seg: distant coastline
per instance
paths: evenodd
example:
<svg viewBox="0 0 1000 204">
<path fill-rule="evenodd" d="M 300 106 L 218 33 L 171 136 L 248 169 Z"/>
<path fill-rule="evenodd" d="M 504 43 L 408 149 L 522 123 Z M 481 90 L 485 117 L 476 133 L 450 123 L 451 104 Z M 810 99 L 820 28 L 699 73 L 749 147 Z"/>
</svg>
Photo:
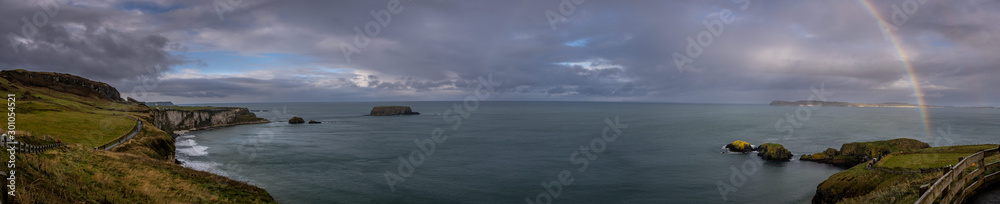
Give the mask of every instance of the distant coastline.
<svg viewBox="0 0 1000 204">
<path fill-rule="evenodd" d="M 880 107 L 903 108 L 917 108 L 921 107 L 928 108 L 963 108 L 986 109 L 1000 109 L 1000 108 L 987 106 L 979 107 L 968 107 L 946 106 L 925 105 L 921 105 L 905 103 L 888 102 L 886 103 L 854 103 L 846 102 L 824 101 L 807 100 L 795 101 L 785 101 L 775 100 L 768 105 L 773 106 L 820 106 L 843 107 Z"/>
</svg>

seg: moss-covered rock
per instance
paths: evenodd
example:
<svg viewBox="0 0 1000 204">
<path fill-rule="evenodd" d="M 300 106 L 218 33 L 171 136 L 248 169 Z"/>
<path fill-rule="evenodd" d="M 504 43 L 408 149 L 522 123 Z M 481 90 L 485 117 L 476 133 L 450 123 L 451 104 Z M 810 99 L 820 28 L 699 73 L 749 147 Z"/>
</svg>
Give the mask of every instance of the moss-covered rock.
<svg viewBox="0 0 1000 204">
<path fill-rule="evenodd" d="M 757 155 L 766 160 L 781 161 L 789 161 L 793 156 L 788 150 L 783 147 L 783 145 L 771 143 L 767 143 L 760 145 L 757 149 L 758 153 Z"/>
<path fill-rule="evenodd" d="M 322 122 L 311 120 L 307 123 L 312 124 L 318 124 Z"/>
<path fill-rule="evenodd" d="M 294 117 L 289 120 L 290 125 L 291 124 L 298 124 L 305 123 L 304 119 L 299 117 Z"/>
<path fill-rule="evenodd" d="M 727 145 L 726 144 L 725 148 L 732 152 L 739 152 L 743 153 L 750 152 L 754 150 L 751 144 L 747 142 L 741 140 L 737 140 Z"/>
<path fill-rule="evenodd" d="M 826 160 L 831 159 L 836 156 L 840 154 L 838 150 L 832 148 L 828 148 L 826 151 L 809 155 L 802 155 L 800 158 L 803 160 L 812 160 L 810 161 Z"/>
<path fill-rule="evenodd" d="M 823 152 L 810 155 L 804 155 L 799 158 L 802 160 L 813 161 L 830 164 L 841 167 L 851 167 L 864 162 L 871 158 L 880 157 L 896 151 L 911 151 L 930 147 L 928 144 L 917 140 L 904 138 L 890 140 L 867 142 L 860 142 L 843 144 L 840 151 L 830 148 Z"/>
</svg>

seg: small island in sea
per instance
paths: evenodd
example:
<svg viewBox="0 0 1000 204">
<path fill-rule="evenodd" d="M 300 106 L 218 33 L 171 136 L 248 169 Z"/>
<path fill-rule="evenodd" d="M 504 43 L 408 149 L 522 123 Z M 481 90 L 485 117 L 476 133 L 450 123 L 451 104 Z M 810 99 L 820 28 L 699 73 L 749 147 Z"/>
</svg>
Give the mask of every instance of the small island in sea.
<svg viewBox="0 0 1000 204">
<path fill-rule="evenodd" d="M 373 107 L 369 115 L 372 116 L 383 116 L 404 115 L 419 115 L 419 112 L 413 112 L 409 106 L 377 106 Z"/>
</svg>

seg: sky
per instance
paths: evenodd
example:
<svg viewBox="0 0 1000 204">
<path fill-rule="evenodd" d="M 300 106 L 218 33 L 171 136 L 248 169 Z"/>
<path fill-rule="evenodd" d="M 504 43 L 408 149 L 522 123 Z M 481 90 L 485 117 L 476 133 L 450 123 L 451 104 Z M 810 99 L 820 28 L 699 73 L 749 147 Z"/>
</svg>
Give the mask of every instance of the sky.
<svg viewBox="0 0 1000 204">
<path fill-rule="evenodd" d="M 172 101 L 179 104 L 192 103 L 382 101 L 451 101 L 471 96 L 481 77 L 499 83 L 491 100 L 538 101 L 598 101 L 761 104 L 776 100 L 805 100 L 822 88 L 830 101 L 881 103 L 886 102 L 918 103 L 918 97 L 933 105 L 1000 106 L 1000 79 L 1000 5 L 1000 0 L 925 0 L 851 0 L 773 1 L 747 0 L 667 1 L 530 0 L 516 1 L 374 0 L 361 1 L 325 0 L 280 1 L 276 0 L 0 0 L 0 68 L 69 73 L 114 85 L 123 95 L 143 101 Z"/>
</svg>

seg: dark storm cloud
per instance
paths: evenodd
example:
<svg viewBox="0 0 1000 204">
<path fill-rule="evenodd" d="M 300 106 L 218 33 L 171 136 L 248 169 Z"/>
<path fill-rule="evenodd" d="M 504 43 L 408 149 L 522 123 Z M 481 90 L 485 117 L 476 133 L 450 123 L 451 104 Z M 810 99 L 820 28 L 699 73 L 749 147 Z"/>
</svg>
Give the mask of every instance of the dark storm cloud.
<svg viewBox="0 0 1000 204">
<path fill-rule="evenodd" d="M 5 69 L 20 68 L 39 71 L 51 71 L 75 74 L 112 83 L 125 79 L 133 79 L 140 76 L 155 77 L 174 66 L 184 61 L 172 55 L 166 50 L 171 44 L 169 39 L 157 33 L 133 29 L 134 25 L 129 22 L 129 18 L 142 18 L 106 8 L 91 8 L 87 5 L 63 0 L 26 1 L 0 0 L 0 28 L 0 32 L 4 37 L 0 44 L 0 62 Z"/>
<path fill-rule="evenodd" d="M 750 1 L 744 11 L 738 1 L 585 1 L 561 22 L 550 24 L 546 11 L 560 12 L 560 0 L 487 1 L 400 1 L 399 13 L 388 15 L 387 1 L 266 0 L 246 1 L 220 16 L 210 1 L 127 1 L 123 0 L 63 7 L 50 25 L 40 28 L 37 46 L 16 55 L 4 53 L 0 59 L 5 64 L 72 73 L 113 80 L 145 75 L 155 76 L 182 63 L 205 63 L 181 59 L 167 51 L 226 51 L 246 54 L 289 53 L 312 59 L 289 67 L 321 67 L 350 70 L 354 73 L 331 76 L 295 68 L 251 67 L 247 69 L 284 70 L 290 74 L 317 76 L 328 80 L 287 76 L 167 77 L 153 93 L 179 100 L 268 100 L 251 97 L 260 94 L 312 100 L 455 100 L 476 86 L 478 77 L 492 75 L 504 100 L 611 100 L 750 103 L 766 103 L 773 99 L 800 100 L 810 95 L 810 87 L 824 86 L 836 94 L 832 100 L 867 102 L 914 102 L 912 84 L 895 48 L 876 20 L 858 1 Z M 984 0 L 927 1 L 890 35 L 900 42 L 931 104 L 998 105 L 999 97 L 986 91 L 1000 84 L 989 76 L 998 76 L 1000 41 L 1000 2 Z M 677 71 L 672 55 L 685 52 L 690 39 L 708 31 L 704 23 L 720 20 L 725 9 L 734 17 L 692 63 L 696 70 Z M 19 32 L 19 17 L 34 15 L 37 5 L 3 1 L 1 32 Z M 357 35 L 355 28 L 379 30 L 346 61 L 342 45 L 354 46 Z M 904 1 L 873 1 L 875 8 L 891 21 L 894 6 Z M 11 52 L 9 44 L 0 43 L 0 52 Z M 211 73 L 213 63 L 201 67 Z M 141 67 L 153 67 L 152 71 L 142 71 Z M 252 78 L 262 81 L 241 82 Z"/>
</svg>

